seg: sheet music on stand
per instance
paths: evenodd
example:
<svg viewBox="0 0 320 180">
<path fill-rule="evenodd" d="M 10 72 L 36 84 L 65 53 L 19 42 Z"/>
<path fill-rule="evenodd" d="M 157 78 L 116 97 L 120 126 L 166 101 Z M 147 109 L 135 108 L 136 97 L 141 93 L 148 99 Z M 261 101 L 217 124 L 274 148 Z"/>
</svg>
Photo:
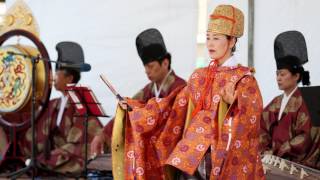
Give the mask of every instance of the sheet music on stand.
<svg viewBox="0 0 320 180">
<path fill-rule="evenodd" d="M 66 90 L 71 100 L 71 104 L 74 104 L 74 106 L 76 110 L 79 114 L 79 116 L 83 116 L 87 114 L 88 116 L 101 117 L 110 117 L 104 112 L 103 108 L 97 99 L 90 87 L 84 86 L 78 85 L 80 86 L 68 85 Z"/>
</svg>

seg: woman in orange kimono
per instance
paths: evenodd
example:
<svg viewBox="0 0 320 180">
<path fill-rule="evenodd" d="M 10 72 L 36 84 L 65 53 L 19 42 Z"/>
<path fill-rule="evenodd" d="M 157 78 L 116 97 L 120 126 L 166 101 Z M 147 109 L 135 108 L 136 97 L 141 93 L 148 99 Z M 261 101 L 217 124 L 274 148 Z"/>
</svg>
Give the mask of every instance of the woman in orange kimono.
<svg viewBox="0 0 320 180">
<path fill-rule="evenodd" d="M 222 5 L 217 7 L 211 16 L 207 33 L 207 47 L 212 60 L 209 67 L 196 70 L 192 75 L 188 85 L 189 95 L 191 99 L 191 103 L 196 105 L 192 113 L 192 118 L 182 138 L 167 160 L 167 164 L 171 165 L 190 175 L 194 173 L 193 177 L 185 175 L 186 179 L 192 178 L 205 179 L 262 179 L 264 178 L 258 150 L 258 143 L 259 117 L 262 110 L 262 101 L 259 89 L 250 69 L 237 64 L 235 57 L 233 57 L 233 53 L 237 39 L 241 37 L 243 33 L 243 13 L 238 9 L 229 5 Z"/>
<path fill-rule="evenodd" d="M 133 111 L 129 112 L 125 121 L 118 117 L 115 122 L 112 146 L 113 160 L 113 176 L 118 179 L 172 179 L 171 169 L 179 169 L 184 173 L 178 178 L 217 179 L 265 179 L 258 150 L 258 137 L 260 117 L 262 110 L 262 100 L 258 86 L 250 68 L 239 65 L 233 55 L 237 39 L 243 35 L 243 13 L 238 9 L 230 5 L 220 5 L 214 11 L 210 18 L 207 36 L 207 46 L 212 61 L 208 67 L 195 70 L 191 76 L 186 87 L 179 91 L 175 90 L 167 98 L 153 98 L 143 105 L 129 99 L 128 103 L 133 107 Z M 122 112 L 122 117 L 126 116 Z"/>
</svg>

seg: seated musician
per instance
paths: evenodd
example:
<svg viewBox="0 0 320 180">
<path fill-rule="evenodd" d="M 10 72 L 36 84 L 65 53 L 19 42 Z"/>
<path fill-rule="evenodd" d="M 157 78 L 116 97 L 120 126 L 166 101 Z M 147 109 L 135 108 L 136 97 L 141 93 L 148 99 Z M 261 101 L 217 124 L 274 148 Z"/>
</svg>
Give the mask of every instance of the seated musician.
<svg viewBox="0 0 320 180">
<path fill-rule="evenodd" d="M 137 36 L 136 41 L 136 45 L 138 53 L 143 63 L 145 70 L 146 74 L 151 82 L 149 83 L 135 95 L 131 98 L 145 102 L 154 97 L 158 97 L 160 98 L 165 97 L 178 87 L 187 84 L 184 80 L 177 76 L 171 68 L 171 54 L 167 50 L 162 36 L 160 32 L 156 29 L 151 28 L 143 31 Z M 112 119 L 104 128 L 103 133 L 95 137 L 91 144 L 91 155 L 94 156 L 104 152 L 104 143 L 107 147 L 111 147 L 111 138 L 114 120 Z"/>
<path fill-rule="evenodd" d="M 308 61 L 307 56 L 307 51 L 303 35 L 296 31 L 291 31 L 280 34 L 275 41 L 275 54 L 277 70 L 276 75 L 277 83 L 279 88 L 284 93 L 274 98 L 264 109 L 261 120 L 261 128 L 260 141 L 263 152 L 267 153 L 296 162 L 301 163 L 307 154 L 311 146 L 311 138 L 310 133 L 312 124 L 309 113 L 298 86 L 301 81 L 303 85 L 309 85 L 309 72 L 304 70 L 302 64 Z"/>
<path fill-rule="evenodd" d="M 72 104 L 70 104 L 70 99 L 67 94 L 66 90 L 67 84 L 76 84 L 80 79 L 81 68 L 73 68 L 70 64 L 84 64 L 84 57 L 82 49 L 77 43 L 71 42 L 61 42 L 57 44 L 56 48 L 58 52 L 58 62 L 64 63 L 56 66 L 56 71 L 54 79 L 54 88 L 62 93 L 62 97 L 50 100 L 50 101 L 42 115 L 36 122 L 37 163 L 41 166 L 54 171 L 64 173 L 68 172 L 73 173 L 79 172 L 83 170 L 84 162 L 84 149 L 85 145 L 84 138 L 84 122 L 85 118 L 76 116 L 77 114 L 76 110 Z M 26 160 L 30 158 L 31 152 L 31 127 L 22 135 L 20 135 L 17 143 L 20 150 Z M 92 138 L 102 130 L 102 126 L 99 120 L 95 118 L 89 118 L 88 123 L 88 142 L 91 142 Z"/>
</svg>

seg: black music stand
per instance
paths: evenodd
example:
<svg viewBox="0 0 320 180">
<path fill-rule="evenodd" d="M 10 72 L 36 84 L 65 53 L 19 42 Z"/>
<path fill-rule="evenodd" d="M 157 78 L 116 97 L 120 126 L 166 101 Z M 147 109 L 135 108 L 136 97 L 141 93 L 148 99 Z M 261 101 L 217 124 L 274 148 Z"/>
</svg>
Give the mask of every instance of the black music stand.
<svg viewBox="0 0 320 180">
<path fill-rule="evenodd" d="M 70 105 L 71 103 L 78 113 L 77 117 L 81 117 L 85 118 L 84 123 L 85 128 L 84 131 L 85 154 L 84 161 L 84 168 L 83 173 L 84 177 L 87 177 L 87 173 L 88 169 L 87 170 L 88 158 L 88 149 L 87 145 L 88 141 L 88 123 L 89 117 L 108 117 L 110 116 L 106 115 L 101 105 L 97 100 L 96 97 L 93 92 L 89 87 L 81 86 L 72 86 L 72 85 L 67 87 L 67 91 L 69 96 L 71 100 Z"/>
<path fill-rule="evenodd" d="M 35 77 L 36 73 L 36 65 L 39 61 L 43 61 L 51 63 L 59 63 L 59 62 L 45 58 L 40 57 L 40 55 L 34 56 L 29 55 L 20 53 L 12 52 L 8 52 L 9 54 L 17 56 L 20 56 L 31 59 L 32 69 L 32 75 L 31 82 L 32 86 L 31 99 L 32 97 L 31 106 L 31 151 L 30 162 L 27 166 L 16 171 L 5 175 L 6 176 L 11 178 L 12 179 L 16 179 L 27 172 L 31 170 L 31 179 L 35 179 L 36 170 L 39 169 L 42 171 L 47 172 L 53 172 L 52 170 L 42 167 L 40 167 L 36 160 L 37 149 L 35 139 L 36 132 L 35 131 L 36 111 L 36 81 Z M 58 174 L 60 173 L 55 173 Z"/>
<path fill-rule="evenodd" d="M 36 65 L 41 59 L 40 55 L 36 56 L 29 56 L 24 54 L 16 53 L 11 53 L 11 54 L 30 58 L 32 65 L 32 81 L 31 79 L 32 86 L 31 99 L 32 97 L 31 110 L 31 125 L 32 137 L 31 142 L 32 140 L 31 147 L 31 152 L 30 163 L 26 167 L 19 170 L 8 175 L 9 176 L 13 179 L 15 179 L 18 177 L 31 169 L 32 175 L 32 179 L 34 179 L 35 172 L 36 168 L 36 159 L 35 155 L 37 150 L 36 148 L 35 141 L 35 125 L 36 97 L 35 95 L 36 81 L 35 77 L 36 73 Z"/>
</svg>

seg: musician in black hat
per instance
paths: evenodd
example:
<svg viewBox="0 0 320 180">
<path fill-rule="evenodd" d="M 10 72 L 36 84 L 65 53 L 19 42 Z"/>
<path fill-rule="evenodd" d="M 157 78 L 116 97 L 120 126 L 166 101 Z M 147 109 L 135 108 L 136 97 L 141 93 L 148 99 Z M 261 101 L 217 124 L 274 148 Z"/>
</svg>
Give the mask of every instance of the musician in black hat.
<svg viewBox="0 0 320 180">
<path fill-rule="evenodd" d="M 308 152 L 311 145 L 311 138 L 310 134 L 311 128 L 311 121 L 307 106 L 298 87 L 298 83 L 302 82 L 302 85 L 306 86 L 310 85 L 309 76 L 309 72 L 304 70 L 303 65 L 308 61 L 306 43 L 303 35 L 297 31 L 288 31 L 280 34 L 276 37 L 274 45 L 274 50 L 277 68 L 276 75 L 277 83 L 279 88 L 284 93 L 276 97 L 266 106 L 263 112 L 261 120 L 261 128 L 260 141 L 262 149 L 265 153 L 272 154 L 296 162 L 301 163 Z"/>
<path fill-rule="evenodd" d="M 166 96 L 177 87 L 181 85 L 185 85 L 185 81 L 181 78 L 175 75 L 171 67 L 171 54 L 167 50 L 162 36 L 160 32 L 156 29 L 147 29 L 139 34 L 136 39 L 136 45 L 138 53 L 143 63 L 145 70 L 146 74 L 151 82 L 145 86 L 145 87 L 134 96 L 134 99 L 140 99 L 145 102 L 153 97 L 161 98 Z"/>
<path fill-rule="evenodd" d="M 167 50 L 163 38 L 161 34 L 157 29 L 152 28 L 142 31 L 136 38 L 136 45 L 137 51 L 144 66 L 146 74 L 151 82 L 146 85 L 146 86 L 133 96 L 133 98 L 145 102 L 154 97 L 162 98 L 168 95 L 175 89 L 178 87 L 186 84 L 186 82 L 175 74 L 171 67 L 171 54 Z M 91 144 L 91 154 L 94 156 L 103 152 L 103 144 L 108 143 L 106 144 L 110 147 L 113 126 L 113 119 L 104 127 L 104 131 L 100 135 L 95 137 Z"/>
<path fill-rule="evenodd" d="M 56 71 L 54 79 L 54 86 L 56 90 L 62 93 L 62 98 L 51 99 L 43 114 L 37 122 L 36 126 L 37 132 L 36 142 L 37 144 L 37 157 L 38 161 L 41 165 L 54 171 L 65 173 L 69 172 L 73 173 L 83 171 L 84 161 L 84 149 L 85 145 L 83 140 L 84 134 L 84 124 L 85 118 L 81 117 L 77 117 L 77 112 L 71 103 L 69 103 L 69 98 L 66 91 L 67 85 L 73 84 L 77 84 L 81 76 L 81 72 L 88 71 L 90 66 L 84 62 L 84 56 L 83 51 L 80 45 L 74 42 L 61 42 L 56 45 L 56 47 L 58 54 L 58 58 L 56 67 Z M 89 143 L 95 135 L 102 130 L 102 126 L 99 120 L 95 118 L 89 118 L 88 123 L 89 125 L 88 134 Z M 20 147 L 22 152 L 27 158 L 30 154 L 31 132 L 31 128 L 26 132 L 25 139 L 21 139 Z"/>
</svg>

